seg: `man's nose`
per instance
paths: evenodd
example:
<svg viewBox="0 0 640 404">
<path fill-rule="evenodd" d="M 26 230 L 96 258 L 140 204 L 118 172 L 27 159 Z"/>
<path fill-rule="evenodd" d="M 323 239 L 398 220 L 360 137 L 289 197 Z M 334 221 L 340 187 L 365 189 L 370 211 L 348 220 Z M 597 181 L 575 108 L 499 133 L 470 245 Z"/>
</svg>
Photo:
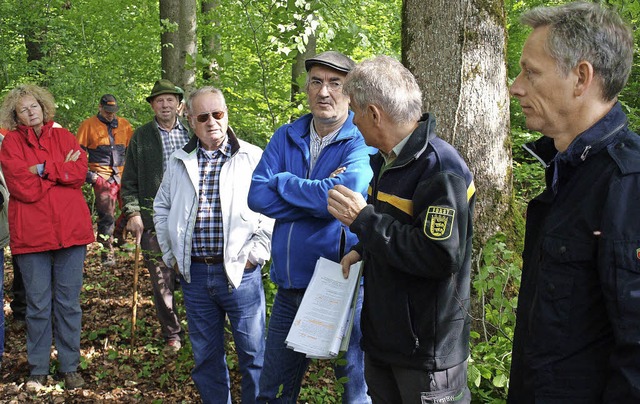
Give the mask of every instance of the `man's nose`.
<svg viewBox="0 0 640 404">
<path fill-rule="evenodd" d="M 522 88 L 520 84 L 520 78 L 522 73 L 520 73 L 515 79 L 509 89 L 509 92 L 511 96 L 518 97 L 522 95 Z"/>
<path fill-rule="evenodd" d="M 324 97 L 329 96 L 330 91 L 329 90 L 329 84 L 327 83 L 323 83 L 318 92 L 318 94 L 322 95 Z"/>
</svg>

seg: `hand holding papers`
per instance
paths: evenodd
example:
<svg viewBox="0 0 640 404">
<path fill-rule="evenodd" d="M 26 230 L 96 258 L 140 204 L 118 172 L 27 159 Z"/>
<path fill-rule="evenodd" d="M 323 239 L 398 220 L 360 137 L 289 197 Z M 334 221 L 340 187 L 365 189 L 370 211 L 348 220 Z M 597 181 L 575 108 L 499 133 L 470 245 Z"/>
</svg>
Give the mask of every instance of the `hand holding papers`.
<svg viewBox="0 0 640 404">
<path fill-rule="evenodd" d="M 328 359 L 336 357 L 340 351 L 346 350 L 354 313 L 354 305 L 359 283 L 361 262 L 352 265 L 347 279 L 343 278 L 341 265 L 321 257 L 317 262 L 315 270 L 297 313 L 286 340 L 287 346 L 295 351 L 304 353 L 309 357 L 323 359 Z"/>
</svg>

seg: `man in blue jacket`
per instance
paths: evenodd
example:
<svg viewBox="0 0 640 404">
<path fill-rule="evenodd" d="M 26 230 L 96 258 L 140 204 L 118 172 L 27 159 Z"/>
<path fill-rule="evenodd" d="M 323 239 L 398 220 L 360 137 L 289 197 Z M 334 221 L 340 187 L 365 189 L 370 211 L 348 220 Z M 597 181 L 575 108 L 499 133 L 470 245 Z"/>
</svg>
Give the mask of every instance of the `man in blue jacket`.
<svg viewBox="0 0 640 404">
<path fill-rule="evenodd" d="M 338 262 L 357 240 L 349 230 L 328 213 L 326 203 L 329 189 L 336 185 L 342 185 L 364 195 L 372 175 L 369 163 L 369 149 L 352 121 L 353 114 L 349 112 L 349 98 L 342 93 L 342 85 L 346 75 L 355 64 L 352 60 L 339 52 L 327 51 L 305 61 L 305 66 L 308 73 L 306 87 L 311 113 L 279 128 L 270 140 L 253 175 L 249 196 L 249 208 L 277 220 L 273 231 L 271 277 L 278 287 L 268 327 L 264 364 L 261 375 L 258 402 L 281 403 L 295 403 L 309 362 L 305 355 L 286 348 L 285 340 L 319 256 Z M 335 367 L 338 378 L 347 377 L 342 402 L 358 403 L 369 402 L 363 371 L 363 354 L 359 346 L 360 334 L 359 322 L 354 324 L 345 365 Z M 359 319 L 362 292 L 355 316 Z"/>
</svg>

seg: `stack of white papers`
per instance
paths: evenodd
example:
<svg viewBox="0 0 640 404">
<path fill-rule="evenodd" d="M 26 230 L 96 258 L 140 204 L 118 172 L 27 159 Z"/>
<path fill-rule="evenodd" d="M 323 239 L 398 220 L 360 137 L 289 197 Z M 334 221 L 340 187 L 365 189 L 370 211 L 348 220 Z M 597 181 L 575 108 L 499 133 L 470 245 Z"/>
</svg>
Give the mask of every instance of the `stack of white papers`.
<svg viewBox="0 0 640 404">
<path fill-rule="evenodd" d="M 321 257 L 317 262 L 315 270 L 297 313 L 286 340 L 287 347 L 301 353 L 311 358 L 326 359 L 335 358 L 340 351 L 346 351 L 353 321 L 354 311 L 360 276 L 361 261 L 351 266 L 349 277 L 345 280 L 342 274 L 342 268 L 340 264 Z"/>
</svg>

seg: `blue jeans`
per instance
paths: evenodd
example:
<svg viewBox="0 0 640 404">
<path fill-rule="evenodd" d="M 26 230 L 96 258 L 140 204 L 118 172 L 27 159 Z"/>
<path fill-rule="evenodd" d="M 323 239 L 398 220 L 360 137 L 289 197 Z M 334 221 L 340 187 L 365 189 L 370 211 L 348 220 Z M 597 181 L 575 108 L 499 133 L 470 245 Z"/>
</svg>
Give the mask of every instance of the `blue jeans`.
<svg viewBox="0 0 640 404">
<path fill-rule="evenodd" d="M 4 316 L 4 311 L 2 308 L 0 311 L 0 360 L 1 362 L 4 352 L 5 331 Z M 4 289 L 3 285 L 4 277 L 4 248 L 0 248 L 0 302 L 3 303 L 4 301 Z"/>
<path fill-rule="evenodd" d="M 192 377 L 204 403 L 231 403 L 229 372 L 227 368 L 224 340 L 225 315 L 229 318 L 236 349 L 242 380 L 242 403 L 254 403 L 258 390 L 258 382 L 264 359 L 265 300 L 260 267 L 245 271 L 240 286 L 236 289 L 230 286 L 222 264 L 210 265 L 195 262 L 191 266 L 191 283 L 181 279 L 189 329 L 189 334 L 195 361 Z"/>
<path fill-rule="evenodd" d="M 86 253 L 86 245 L 35 253 L 15 255 L 21 269 L 25 286 L 27 303 L 26 316 L 28 361 L 31 375 L 47 375 L 49 371 L 49 362 L 52 339 L 52 325 L 54 329 L 56 347 L 58 351 L 59 371 L 64 373 L 76 371 L 79 363 L 81 323 L 80 293 L 83 279 L 83 266 Z"/>
<path fill-rule="evenodd" d="M 308 368 L 309 360 L 305 355 L 287 348 L 285 341 L 294 318 L 304 294 L 304 289 L 281 289 L 276 294 L 268 327 L 264 366 L 260 380 L 260 390 L 258 402 L 265 403 L 296 403 L 300 390 L 302 380 Z M 345 390 L 342 396 L 342 402 L 355 404 L 370 403 L 371 400 L 367 394 L 367 387 L 364 377 L 364 354 L 360 347 L 361 332 L 360 325 L 360 313 L 362 306 L 362 299 L 363 289 L 360 285 L 353 328 L 348 350 L 345 355 L 346 364 L 341 366 L 335 366 L 335 373 L 338 378 L 344 377 L 349 378 L 344 385 Z"/>
</svg>

